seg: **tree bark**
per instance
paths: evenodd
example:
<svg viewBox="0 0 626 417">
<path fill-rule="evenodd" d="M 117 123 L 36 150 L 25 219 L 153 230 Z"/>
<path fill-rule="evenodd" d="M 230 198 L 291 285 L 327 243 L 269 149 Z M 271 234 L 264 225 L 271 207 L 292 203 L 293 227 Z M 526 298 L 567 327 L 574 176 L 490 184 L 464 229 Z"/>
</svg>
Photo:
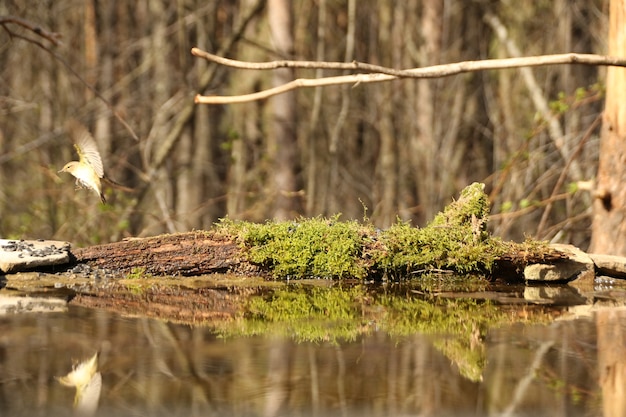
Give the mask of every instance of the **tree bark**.
<svg viewBox="0 0 626 417">
<path fill-rule="evenodd" d="M 147 238 L 134 238 L 114 243 L 75 249 L 71 252 L 77 262 L 123 274 L 141 270 L 143 274 L 156 275 L 191 276 L 214 273 L 243 272 L 253 274 L 258 272 L 258 267 L 251 265 L 241 258 L 241 251 L 238 245 L 230 240 L 217 236 L 211 232 L 199 231 L 156 236 Z"/>
<path fill-rule="evenodd" d="M 419 80 L 417 84 L 417 107 L 415 111 L 416 122 L 418 127 L 418 133 L 412 141 L 411 153 L 414 172 L 419 174 L 424 179 L 418 182 L 418 187 L 416 191 L 422 211 L 422 219 L 431 219 L 438 210 L 437 203 L 438 189 L 441 184 L 437 182 L 437 139 L 434 127 L 435 119 L 435 80 Z M 423 41 L 419 51 L 420 59 L 419 66 L 428 66 L 438 63 L 440 54 L 442 32 L 443 10 L 443 0 L 428 0 L 423 3 L 421 23 L 421 34 Z"/>
<path fill-rule="evenodd" d="M 607 84 L 606 98 L 601 137 L 599 163 L 594 205 L 594 214 L 592 228 L 591 252 L 619 255 L 626 255 L 626 186 L 626 122 L 626 72 L 625 68 L 609 67 L 607 71 Z M 616 56 L 626 56 L 626 0 L 610 0 L 608 54 Z"/>
<path fill-rule="evenodd" d="M 297 169 L 298 163 L 296 125 L 296 99 L 295 92 L 289 92 L 285 94 L 271 98 L 272 115 L 270 141 L 270 153 L 274 168 L 271 172 L 275 195 L 273 217 L 279 220 L 284 220 L 295 217 L 300 211 L 300 203 L 296 197 L 297 186 Z M 293 56 L 293 42 L 292 3 L 288 0 L 269 0 L 267 4 L 268 20 L 272 42 L 276 51 L 280 56 L 289 57 Z M 274 86 L 279 86 L 294 79 L 294 70 L 287 68 L 281 68 L 274 72 L 272 82 Z"/>
<path fill-rule="evenodd" d="M 248 205 L 251 193 L 255 195 L 263 188 L 260 178 L 265 178 L 262 146 L 264 135 L 263 126 L 265 103 L 246 103 L 225 109 L 229 122 L 234 128 L 235 134 L 230 138 L 228 174 L 224 186 L 226 193 L 226 214 L 234 218 L 242 218 L 259 220 L 265 218 L 265 213 L 259 209 Z M 267 76 L 260 72 L 248 72 L 245 77 L 233 77 L 227 90 L 231 94 L 239 94 L 260 89 L 265 84 Z M 254 19 L 244 29 L 243 36 L 248 39 L 265 39 L 266 32 L 260 19 Z M 265 58 L 264 51 L 245 45 L 237 45 L 234 52 L 235 56 L 242 56 L 247 60 L 257 61 Z M 239 4 L 239 12 L 238 19 L 242 19 L 258 7 L 258 1 L 248 0 Z"/>
</svg>

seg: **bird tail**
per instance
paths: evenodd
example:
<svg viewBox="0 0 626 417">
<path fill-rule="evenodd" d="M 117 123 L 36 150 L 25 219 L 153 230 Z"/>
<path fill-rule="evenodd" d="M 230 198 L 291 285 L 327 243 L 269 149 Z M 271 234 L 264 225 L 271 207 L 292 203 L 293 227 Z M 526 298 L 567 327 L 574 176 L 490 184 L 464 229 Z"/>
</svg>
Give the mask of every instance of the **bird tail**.
<svg viewBox="0 0 626 417">
<path fill-rule="evenodd" d="M 133 192 L 136 191 L 132 188 L 123 185 L 111 179 L 106 176 L 103 176 L 102 179 L 105 182 L 110 186 L 117 189 L 127 192 Z"/>
</svg>

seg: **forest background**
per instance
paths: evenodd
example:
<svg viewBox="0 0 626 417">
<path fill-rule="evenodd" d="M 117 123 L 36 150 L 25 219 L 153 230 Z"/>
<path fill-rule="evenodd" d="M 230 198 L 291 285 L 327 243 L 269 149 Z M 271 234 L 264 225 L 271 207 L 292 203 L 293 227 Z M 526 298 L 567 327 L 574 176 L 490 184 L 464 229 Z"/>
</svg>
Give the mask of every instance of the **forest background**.
<svg viewBox="0 0 626 417">
<path fill-rule="evenodd" d="M 339 75 L 343 72 L 324 70 L 245 71 L 222 67 L 190 55 L 192 47 L 244 61 L 269 61 L 279 59 L 362 62 L 400 69 L 461 61 L 574 52 L 606 54 L 609 0 L 491 1 L 434 0 L 378 1 L 332 0 L 116 1 L 6 1 L 0 3 L 0 16 L 17 16 L 63 36 L 60 46 L 12 24 L 0 27 L 0 236 L 4 238 L 56 238 L 83 245 L 120 240 L 125 237 L 208 228 L 224 216 L 256 221 L 342 213 L 342 219 L 368 219 L 383 229 L 399 219 L 423 226 L 464 187 L 475 181 L 485 182 L 492 202 L 491 232 L 506 239 L 520 240 L 527 236 L 588 246 L 593 198 L 586 189 L 597 173 L 601 113 L 604 105 L 605 67 L 566 65 L 469 73 L 444 78 L 297 90 L 262 101 L 227 105 L 194 105 L 195 94 L 237 95 L 262 90 L 295 78 Z M 74 190 L 73 177 L 56 172 L 76 156 L 64 126 L 68 119 L 77 119 L 92 131 L 101 151 L 107 175 L 135 191 L 105 190 L 109 204 L 101 205 L 95 193 Z"/>
</svg>

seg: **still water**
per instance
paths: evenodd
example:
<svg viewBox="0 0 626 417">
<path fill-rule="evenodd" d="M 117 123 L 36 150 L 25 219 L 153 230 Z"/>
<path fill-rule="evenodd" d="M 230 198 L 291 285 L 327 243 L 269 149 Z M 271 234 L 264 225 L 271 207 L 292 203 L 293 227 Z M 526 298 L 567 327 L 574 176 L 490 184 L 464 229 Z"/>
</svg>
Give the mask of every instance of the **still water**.
<svg viewBox="0 0 626 417">
<path fill-rule="evenodd" d="M 602 416 L 623 415 L 626 378 L 626 310 L 618 308 L 602 309 L 580 318 L 548 320 L 542 323 L 515 322 L 491 328 L 467 343 L 468 349 L 463 355 L 455 355 L 456 339 L 437 333 L 394 335 L 377 328 L 349 340 L 319 341 L 299 341 L 286 335 L 224 336 L 209 327 L 168 323 L 154 319 L 125 317 L 103 310 L 70 306 L 65 312 L 0 315 L 0 416 L 67 416 L 73 413 L 75 390 L 62 385 L 57 378 L 71 371 L 73 362 L 87 360 L 97 352 L 102 385 L 94 415 L 103 416 L 574 416 Z"/>
</svg>

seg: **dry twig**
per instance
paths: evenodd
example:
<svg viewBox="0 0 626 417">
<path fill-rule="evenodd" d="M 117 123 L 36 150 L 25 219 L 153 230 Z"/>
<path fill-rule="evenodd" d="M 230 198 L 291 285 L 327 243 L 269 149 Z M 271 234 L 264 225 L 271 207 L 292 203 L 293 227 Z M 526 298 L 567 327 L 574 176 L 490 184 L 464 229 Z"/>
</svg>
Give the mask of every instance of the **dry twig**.
<svg viewBox="0 0 626 417">
<path fill-rule="evenodd" d="M 13 16 L 0 16 L 0 24 L 7 32 L 9 36 L 24 39 L 30 42 L 41 45 L 35 40 L 16 33 L 11 30 L 9 25 L 12 24 L 22 27 L 42 37 L 50 42 L 55 46 L 58 46 L 61 42 L 61 35 L 58 33 L 48 31 L 36 24 L 21 18 Z"/>
<path fill-rule="evenodd" d="M 21 18 L 13 16 L 0 16 L 0 26 L 2 26 L 11 38 L 15 38 L 22 39 L 36 45 L 50 54 L 58 61 L 84 85 L 100 99 L 110 109 L 112 113 L 126 128 L 135 140 L 140 140 L 132 128 L 116 110 L 113 106 L 95 87 L 90 84 L 59 54 L 36 39 L 19 34 L 11 30 L 10 24 L 20 26 L 38 35 L 52 43 L 53 46 L 59 46 L 61 43 L 61 35 L 57 33 L 48 31 L 36 24 Z"/>
<path fill-rule="evenodd" d="M 226 66 L 239 69 L 258 70 L 269 70 L 284 68 L 343 70 L 361 71 L 362 73 L 313 79 L 302 78 L 297 79 L 283 85 L 250 94 L 231 96 L 209 96 L 195 95 L 195 104 L 227 104 L 247 102 L 265 99 L 294 89 L 346 84 L 372 83 L 396 80 L 402 78 L 440 78 L 464 73 L 488 70 L 543 66 L 565 64 L 577 64 L 599 66 L 613 66 L 626 67 L 626 58 L 589 54 L 572 53 L 551 55 L 472 61 L 468 61 L 418 68 L 399 70 L 355 61 L 351 62 L 327 62 L 282 60 L 269 62 L 244 62 L 221 57 L 196 48 L 191 48 L 192 55 Z"/>
</svg>

